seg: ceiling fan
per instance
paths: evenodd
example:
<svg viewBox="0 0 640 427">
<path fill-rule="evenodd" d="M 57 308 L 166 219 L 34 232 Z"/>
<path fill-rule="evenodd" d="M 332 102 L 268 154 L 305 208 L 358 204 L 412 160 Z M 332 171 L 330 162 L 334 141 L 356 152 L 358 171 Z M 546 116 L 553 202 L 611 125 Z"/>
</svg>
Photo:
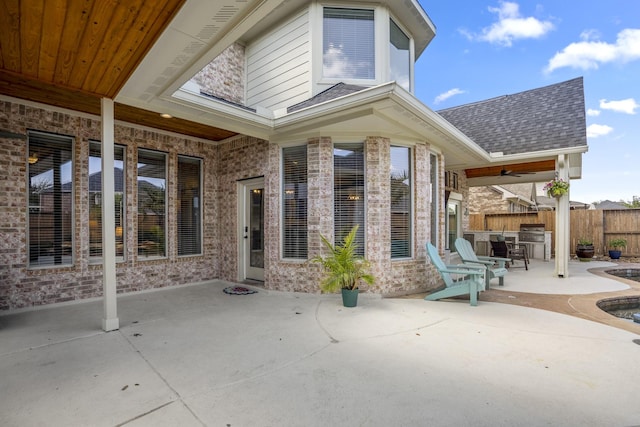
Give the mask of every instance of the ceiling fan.
<svg viewBox="0 0 640 427">
<path fill-rule="evenodd" d="M 519 177 L 522 175 L 527 174 L 532 174 L 535 172 L 519 172 L 515 173 L 511 170 L 507 170 L 503 167 L 500 172 L 500 176 L 504 176 Z"/>
</svg>

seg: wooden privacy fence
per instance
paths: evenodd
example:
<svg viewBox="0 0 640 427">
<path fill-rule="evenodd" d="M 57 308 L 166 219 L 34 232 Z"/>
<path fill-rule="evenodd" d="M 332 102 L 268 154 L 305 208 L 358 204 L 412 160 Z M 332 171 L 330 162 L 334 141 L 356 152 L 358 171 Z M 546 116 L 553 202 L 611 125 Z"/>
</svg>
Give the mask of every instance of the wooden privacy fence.
<svg viewBox="0 0 640 427">
<path fill-rule="evenodd" d="M 608 243 L 611 239 L 622 238 L 627 239 L 627 247 L 622 249 L 622 256 L 640 257 L 640 209 L 628 209 L 624 210 L 570 210 L 570 243 L 571 253 L 574 253 L 578 240 L 587 239 L 593 241 L 596 256 L 608 255 L 609 248 Z M 541 211 L 526 213 L 505 213 L 473 214 L 469 215 L 469 231 L 519 231 L 521 224 L 545 224 L 545 231 L 552 231 L 552 254 L 555 250 L 555 211 Z"/>
</svg>

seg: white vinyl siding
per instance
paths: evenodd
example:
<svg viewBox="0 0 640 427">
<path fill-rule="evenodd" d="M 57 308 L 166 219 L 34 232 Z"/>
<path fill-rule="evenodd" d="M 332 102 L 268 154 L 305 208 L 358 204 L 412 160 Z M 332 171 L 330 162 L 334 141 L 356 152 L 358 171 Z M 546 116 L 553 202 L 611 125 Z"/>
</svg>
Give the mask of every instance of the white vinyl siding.
<svg viewBox="0 0 640 427">
<path fill-rule="evenodd" d="M 259 106 L 272 110 L 284 108 L 310 98 L 311 94 L 311 48 L 309 36 L 309 12 L 305 11 L 271 32 L 266 36 L 250 44 L 246 49 L 247 67 L 247 91 L 246 95 L 247 105 L 254 108 Z"/>
</svg>

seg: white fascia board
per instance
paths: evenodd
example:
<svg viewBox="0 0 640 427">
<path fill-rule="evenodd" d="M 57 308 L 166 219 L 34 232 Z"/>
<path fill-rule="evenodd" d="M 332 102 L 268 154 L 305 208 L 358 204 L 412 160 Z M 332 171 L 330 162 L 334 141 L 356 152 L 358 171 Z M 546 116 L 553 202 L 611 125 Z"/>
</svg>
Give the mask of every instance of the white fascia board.
<svg viewBox="0 0 640 427">
<path fill-rule="evenodd" d="M 183 90 L 178 90 L 173 97 L 165 98 L 157 98 L 150 102 L 146 102 L 133 98 L 121 98 L 117 101 L 135 107 L 161 113 L 168 113 L 176 117 L 263 139 L 268 139 L 273 130 L 273 121 L 269 118 L 243 108 L 212 99 L 208 99 L 204 96 Z"/>
<path fill-rule="evenodd" d="M 560 155 L 582 154 L 588 151 L 588 145 L 583 146 L 569 147 L 565 148 L 521 153 L 495 156 L 495 154 L 491 156 L 491 162 L 497 164 L 506 164 L 521 161 L 531 160 L 535 158 L 543 158 L 556 157 Z"/>
<path fill-rule="evenodd" d="M 404 108 L 412 113 L 417 117 L 428 122 L 433 126 L 437 128 L 440 132 L 451 136 L 460 142 L 470 150 L 474 156 L 485 161 L 491 161 L 490 154 L 481 147 L 456 127 L 434 111 L 429 108 L 408 91 L 396 85 L 396 87 L 392 94 L 394 100 Z"/>
<path fill-rule="evenodd" d="M 357 109 L 367 106 L 374 110 L 379 110 L 384 107 L 397 106 L 412 114 L 421 121 L 426 122 L 440 133 L 456 140 L 469 149 L 475 156 L 483 161 L 490 162 L 489 154 L 441 116 L 422 103 L 410 93 L 393 82 L 389 82 L 321 103 L 275 118 L 275 130 L 285 132 L 293 130 L 298 127 L 306 127 L 314 120 L 325 120 L 330 113 L 339 113 L 344 114 L 355 113 Z"/>
</svg>

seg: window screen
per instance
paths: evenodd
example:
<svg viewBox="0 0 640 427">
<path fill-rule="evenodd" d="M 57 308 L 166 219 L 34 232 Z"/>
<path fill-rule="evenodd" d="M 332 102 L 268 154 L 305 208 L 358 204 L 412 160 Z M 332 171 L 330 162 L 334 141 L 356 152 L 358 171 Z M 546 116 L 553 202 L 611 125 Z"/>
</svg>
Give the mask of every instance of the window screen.
<svg viewBox="0 0 640 427">
<path fill-rule="evenodd" d="M 138 256 L 143 257 L 162 257 L 166 256 L 165 247 L 166 223 L 166 154 L 142 149 L 138 152 L 137 175 L 138 197 Z"/>
<path fill-rule="evenodd" d="M 197 255 L 202 253 L 201 232 L 202 228 L 201 219 L 202 215 L 201 200 L 201 159 L 178 156 L 178 215 L 177 219 L 178 233 L 177 239 L 178 243 L 178 255 Z"/>
<path fill-rule="evenodd" d="M 29 267 L 71 265 L 73 260 L 73 138 L 34 132 L 30 132 L 28 136 L 28 187 L 29 233 L 28 239 L 29 245 Z"/>
<path fill-rule="evenodd" d="M 90 142 L 89 149 L 89 233 L 90 244 L 89 251 L 90 257 L 102 257 L 102 176 L 101 153 L 101 142 Z M 124 183 L 124 158 L 125 146 L 114 145 L 114 180 L 115 202 L 115 222 L 116 256 L 120 258 L 124 256 L 125 229 L 124 224 L 124 208 L 125 204 Z"/>
<path fill-rule="evenodd" d="M 283 257 L 306 259 L 308 254 L 307 213 L 307 145 L 303 146 L 289 147 L 283 149 L 283 193 Z"/>
<path fill-rule="evenodd" d="M 391 146 L 391 153 L 390 183 L 391 233 L 391 258 L 405 258 L 411 256 L 411 238 L 412 234 L 411 229 L 412 189 L 410 161 L 410 149 L 407 147 L 399 147 Z"/>
<path fill-rule="evenodd" d="M 364 156 L 364 144 L 360 143 L 334 144 L 334 228 L 335 242 L 339 244 L 355 225 L 360 225 L 355 239 L 358 245 L 357 254 L 364 256 L 365 216 L 365 191 Z"/>
<path fill-rule="evenodd" d="M 370 79 L 375 79 L 375 45 L 374 10 L 336 8 L 324 8 L 323 33 L 323 76 L 327 78 Z"/>
</svg>

